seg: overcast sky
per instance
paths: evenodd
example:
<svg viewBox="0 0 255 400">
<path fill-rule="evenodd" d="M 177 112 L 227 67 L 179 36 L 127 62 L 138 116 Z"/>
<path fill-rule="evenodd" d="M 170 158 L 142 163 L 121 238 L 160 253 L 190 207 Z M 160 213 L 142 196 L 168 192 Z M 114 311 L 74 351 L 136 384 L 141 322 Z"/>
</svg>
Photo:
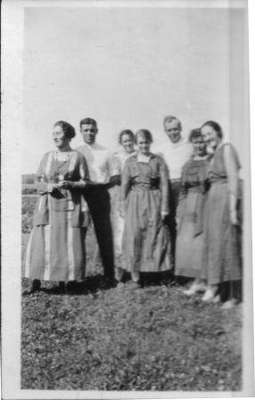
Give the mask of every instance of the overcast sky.
<svg viewBox="0 0 255 400">
<path fill-rule="evenodd" d="M 244 47 L 244 14 L 242 10 L 217 9 L 130 8 L 103 8 L 99 7 L 73 8 L 44 8 L 39 7 L 25 9 L 24 32 L 24 99 L 23 160 L 22 173 L 29 173 L 35 171 L 43 154 L 53 148 L 51 135 L 52 125 L 59 119 L 65 120 L 74 125 L 77 130 L 77 136 L 72 142 L 73 148 L 82 143 L 78 128 L 80 119 L 89 116 L 97 119 L 99 128 L 98 141 L 112 149 L 116 148 L 118 134 L 121 129 L 128 128 L 134 129 L 147 128 L 151 130 L 156 144 L 165 140 L 162 124 L 163 117 L 169 113 L 178 116 L 182 121 L 185 134 L 208 119 L 214 119 L 222 124 L 225 133 L 238 148 L 242 160 L 244 153 L 242 135 L 247 133 L 243 131 L 245 114 Z"/>
</svg>

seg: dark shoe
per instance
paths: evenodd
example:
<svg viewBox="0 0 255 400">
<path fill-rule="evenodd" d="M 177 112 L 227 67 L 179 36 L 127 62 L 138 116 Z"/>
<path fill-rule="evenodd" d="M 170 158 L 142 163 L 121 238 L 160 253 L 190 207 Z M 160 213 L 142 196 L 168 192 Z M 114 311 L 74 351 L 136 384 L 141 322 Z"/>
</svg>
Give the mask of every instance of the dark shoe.
<svg viewBox="0 0 255 400">
<path fill-rule="evenodd" d="M 30 289 L 25 290 L 23 293 L 23 295 L 27 295 L 32 294 L 35 292 L 40 291 L 41 287 L 41 281 L 37 279 L 33 280 L 33 281 Z"/>
<path fill-rule="evenodd" d="M 104 277 L 104 280 L 102 284 L 103 288 L 111 288 L 116 286 L 117 284 L 117 280 L 114 278 Z"/>
<path fill-rule="evenodd" d="M 35 279 L 34 281 L 33 279 L 32 290 L 33 291 L 39 291 L 41 288 L 41 281 L 37 279 Z"/>
<path fill-rule="evenodd" d="M 60 280 L 58 287 L 60 293 L 65 294 L 66 292 L 66 287 L 65 282 L 61 281 Z"/>
</svg>

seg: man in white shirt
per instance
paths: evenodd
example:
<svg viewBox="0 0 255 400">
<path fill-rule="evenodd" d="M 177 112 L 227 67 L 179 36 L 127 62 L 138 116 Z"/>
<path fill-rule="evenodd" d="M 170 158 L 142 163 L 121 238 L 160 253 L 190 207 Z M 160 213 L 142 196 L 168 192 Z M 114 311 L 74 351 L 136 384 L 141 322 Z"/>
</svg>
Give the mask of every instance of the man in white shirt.
<svg viewBox="0 0 255 400">
<path fill-rule="evenodd" d="M 90 183 L 84 193 L 92 217 L 104 269 L 105 276 L 110 280 L 114 280 L 114 267 L 113 244 L 113 237 L 110 216 L 110 197 L 107 189 L 110 187 L 110 165 L 111 153 L 103 146 L 95 142 L 98 133 L 97 122 L 91 118 L 85 118 L 80 121 L 80 130 L 85 144 L 76 149 L 85 156 L 88 166 L 90 179 Z"/>
<path fill-rule="evenodd" d="M 161 145 L 156 152 L 164 158 L 169 170 L 170 182 L 169 186 L 170 194 L 169 198 L 170 200 L 170 213 L 166 221 L 168 223 L 171 235 L 172 247 L 172 251 L 173 263 L 175 260 L 175 252 L 176 230 L 176 210 L 178 205 L 178 201 L 181 183 L 181 179 L 182 167 L 191 156 L 192 152 L 192 147 L 190 143 L 182 137 L 182 126 L 180 120 L 174 116 L 169 115 L 165 117 L 163 122 L 164 130 L 168 138 L 168 140 Z"/>
</svg>

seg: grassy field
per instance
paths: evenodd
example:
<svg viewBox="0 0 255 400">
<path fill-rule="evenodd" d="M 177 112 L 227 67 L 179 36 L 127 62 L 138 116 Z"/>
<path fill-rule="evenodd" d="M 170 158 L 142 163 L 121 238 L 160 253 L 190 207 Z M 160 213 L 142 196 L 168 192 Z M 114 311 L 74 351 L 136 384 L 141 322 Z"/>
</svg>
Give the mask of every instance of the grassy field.
<svg viewBox="0 0 255 400">
<path fill-rule="evenodd" d="M 223 311 L 218 304 L 203 305 L 199 295 L 188 299 L 182 292 L 182 287 L 173 281 L 166 279 L 160 283 L 147 282 L 142 289 L 132 290 L 127 283 L 123 288 L 105 288 L 101 265 L 92 265 L 91 261 L 95 240 L 93 233 L 88 233 L 88 264 L 86 281 L 75 291 L 61 296 L 56 290 L 54 283 L 44 283 L 42 292 L 24 296 L 22 302 L 22 389 L 97 390 L 205 390 L 210 391 L 241 390 L 241 332 L 242 310 L 240 305 L 231 310 Z M 31 225 L 32 212 L 35 200 L 33 196 L 23 196 L 23 249 L 24 251 Z M 28 287 L 29 281 L 23 280 L 23 289 Z"/>
</svg>

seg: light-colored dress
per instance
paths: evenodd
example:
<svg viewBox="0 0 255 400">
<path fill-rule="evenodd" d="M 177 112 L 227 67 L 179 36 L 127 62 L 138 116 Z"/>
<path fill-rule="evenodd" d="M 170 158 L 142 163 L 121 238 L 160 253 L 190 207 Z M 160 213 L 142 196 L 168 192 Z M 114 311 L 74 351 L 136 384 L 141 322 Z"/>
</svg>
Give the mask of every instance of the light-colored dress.
<svg viewBox="0 0 255 400">
<path fill-rule="evenodd" d="M 121 267 L 134 274 L 141 272 L 156 272 L 172 269 L 170 252 L 171 248 L 168 226 L 162 221 L 161 212 L 168 213 L 168 173 L 166 165 L 162 158 L 156 155 L 151 154 L 148 162 L 140 162 L 137 154 L 132 156 L 126 161 L 122 175 L 121 197 L 125 211 L 125 222 L 122 246 L 123 256 L 123 263 Z"/>
<path fill-rule="evenodd" d="M 240 226 L 232 224 L 230 218 L 230 193 L 238 199 L 238 173 L 240 166 L 238 156 L 234 148 L 231 144 L 227 143 L 220 146 L 216 151 L 209 168 L 209 176 L 210 186 L 206 208 L 205 219 L 205 242 L 203 264 L 203 277 L 207 280 L 209 284 L 217 284 L 228 281 L 241 280 L 241 257 Z"/>
<path fill-rule="evenodd" d="M 37 182 L 38 190 L 41 194 L 38 200 L 34 214 L 33 227 L 28 243 L 26 254 L 25 267 L 25 278 L 53 281 L 63 281 L 82 280 L 85 275 L 85 238 L 88 222 L 88 208 L 80 190 L 85 188 L 88 177 L 88 171 L 86 161 L 82 154 L 76 151 L 72 150 L 64 153 L 53 151 L 45 154 L 40 164 L 37 174 Z M 49 190 L 49 184 L 58 182 L 62 180 L 71 180 L 74 184 L 74 189 L 71 190 L 61 189 L 56 190 L 51 193 L 46 191 Z"/>
<path fill-rule="evenodd" d="M 207 159 L 194 159 L 192 158 L 184 165 L 181 180 L 181 188 L 179 202 L 177 211 L 178 229 L 176 245 L 176 253 L 175 274 L 178 275 L 193 278 L 201 278 L 204 237 L 204 229 L 203 225 L 204 219 L 204 210 L 207 188 L 208 190 L 208 168 L 209 164 Z"/>
<path fill-rule="evenodd" d="M 110 191 L 111 195 L 111 212 L 113 232 L 115 257 L 118 261 L 122 254 L 122 242 L 124 230 L 124 218 L 121 214 L 121 188 L 119 185 L 115 185 Z M 115 153 L 114 153 L 112 158 L 111 165 L 111 176 L 117 175 L 121 176 L 126 160 L 131 156 L 134 155 L 135 151 L 131 153 L 127 153 L 125 150 L 121 150 Z"/>
</svg>

